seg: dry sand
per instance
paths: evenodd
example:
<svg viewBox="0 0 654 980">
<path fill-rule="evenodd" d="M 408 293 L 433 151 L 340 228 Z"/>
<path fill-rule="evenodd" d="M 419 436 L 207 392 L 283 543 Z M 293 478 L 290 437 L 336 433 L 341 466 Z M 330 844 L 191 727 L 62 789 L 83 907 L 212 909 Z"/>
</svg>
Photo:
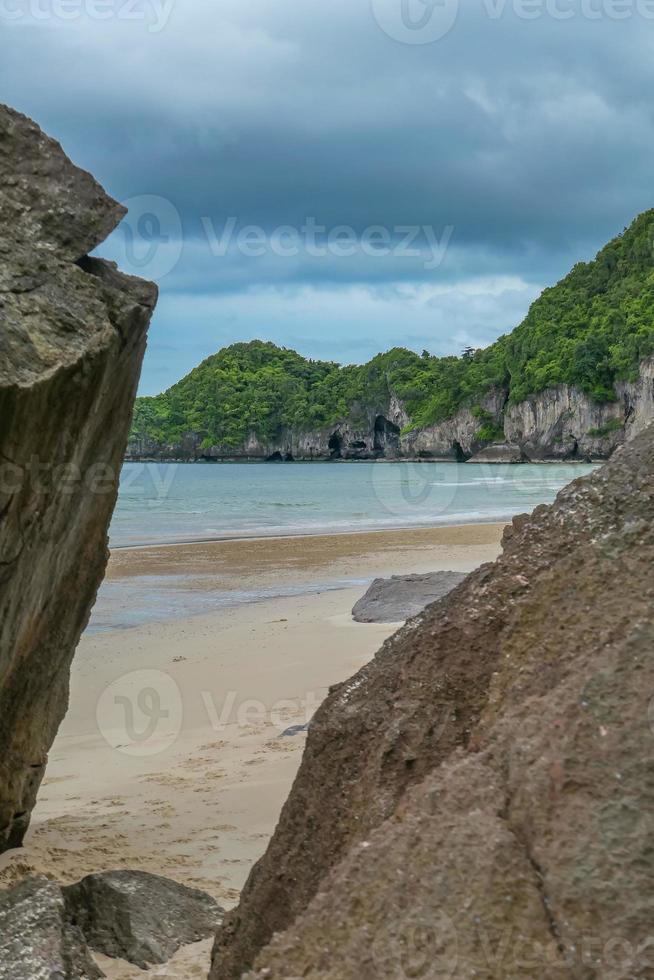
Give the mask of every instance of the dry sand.
<svg viewBox="0 0 654 980">
<path fill-rule="evenodd" d="M 372 657 L 394 627 L 353 623 L 349 612 L 365 587 L 331 589 L 334 583 L 392 574 L 443 569 L 470 570 L 498 554 L 502 525 L 469 525 L 464 527 L 392 532 L 219 542 L 119 551 L 112 556 L 108 577 L 132 578 L 149 574 L 197 576 L 197 588 L 265 588 L 271 583 L 325 581 L 328 589 L 318 594 L 281 598 L 223 609 L 220 613 L 83 637 L 74 665 L 70 710 L 55 743 L 25 848 L 0 858 L 0 885 L 35 869 L 66 883 L 91 872 L 115 868 L 138 868 L 172 877 L 211 892 L 227 908 L 234 904 L 251 867 L 265 849 L 299 764 L 306 735 L 282 736 L 284 729 L 307 722 L 331 685 L 347 678 Z M 150 976 L 173 978 L 206 976 L 210 943 L 184 949 L 167 966 L 150 971 Z M 111 980 L 148 976 L 138 969 L 99 958 Z"/>
</svg>

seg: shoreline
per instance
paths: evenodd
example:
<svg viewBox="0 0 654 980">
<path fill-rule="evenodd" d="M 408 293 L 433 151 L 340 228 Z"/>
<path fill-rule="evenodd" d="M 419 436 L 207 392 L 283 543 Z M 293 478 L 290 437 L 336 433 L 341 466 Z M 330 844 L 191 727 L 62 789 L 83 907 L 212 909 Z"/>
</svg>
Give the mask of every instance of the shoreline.
<svg viewBox="0 0 654 980">
<path fill-rule="evenodd" d="M 506 523 L 502 522 L 382 531 L 226 539 L 124 548 L 113 550 L 87 632 L 94 635 L 139 626 L 221 613 L 228 609 L 272 601 L 303 597 L 355 587 L 364 590 L 373 579 L 391 574 L 425 573 L 440 568 L 464 572 L 472 569 L 471 553 L 477 565 L 496 556 Z"/>
<path fill-rule="evenodd" d="M 476 460 L 474 456 L 467 459 L 454 459 L 450 457 L 436 457 L 428 458 L 412 456 L 393 458 L 362 459 L 350 458 L 346 459 L 318 458 L 295 458 L 291 461 L 273 460 L 260 457 L 252 458 L 229 457 L 213 459 L 201 458 L 193 459 L 138 457 L 125 457 L 122 463 L 165 465 L 206 465 L 211 466 L 244 464 L 248 465 L 289 466 L 307 464 L 381 464 L 394 465 L 403 463 L 424 464 L 447 464 L 481 466 L 485 465 L 516 466 L 548 464 L 579 465 L 601 465 L 609 460 L 611 454 L 606 456 L 590 457 L 586 459 L 553 457 L 502 461 Z"/>
<path fill-rule="evenodd" d="M 481 526 L 494 527 L 511 523 L 512 517 L 497 516 L 493 519 L 484 518 L 477 520 L 459 521 L 451 523 L 402 524 L 370 528 L 349 528 L 341 530 L 306 530 L 282 532 L 276 531 L 267 534 L 259 532 L 230 534 L 165 541 L 140 542 L 132 544 L 119 544 L 110 546 L 111 553 L 139 550 L 145 550 L 229 542 L 283 541 L 287 539 L 337 537 L 364 535 L 382 535 L 388 533 L 435 531 Z"/>
<path fill-rule="evenodd" d="M 428 567 L 414 570 L 423 571 L 439 568 L 446 559 L 453 563 L 453 570 L 468 570 L 470 565 L 466 557 L 470 549 L 489 549 L 489 553 L 495 554 L 509 520 L 502 521 L 353 531 L 206 539 L 121 547 L 111 550 L 105 582 L 146 577 L 188 579 L 192 589 L 213 590 L 220 593 L 235 589 L 309 584 L 318 585 L 340 580 L 346 588 L 349 578 L 357 584 L 386 573 L 389 563 L 394 563 L 404 571 L 426 563 Z"/>
</svg>

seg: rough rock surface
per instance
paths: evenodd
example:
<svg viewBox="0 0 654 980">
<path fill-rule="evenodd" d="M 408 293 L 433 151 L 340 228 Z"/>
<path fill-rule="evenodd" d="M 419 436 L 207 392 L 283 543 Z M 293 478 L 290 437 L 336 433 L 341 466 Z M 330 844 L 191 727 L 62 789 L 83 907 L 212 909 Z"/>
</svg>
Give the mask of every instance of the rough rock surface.
<svg viewBox="0 0 654 980">
<path fill-rule="evenodd" d="M 114 958 L 121 958 L 144 969 L 150 964 L 166 963 L 181 946 L 197 942 L 210 937 L 221 921 L 224 912 L 210 896 L 200 890 L 189 888 L 169 879 L 138 871 L 116 871 L 90 875 L 78 883 L 63 889 L 70 919 L 81 931 L 91 949 Z"/>
<path fill-rule="evenodd" d="M 106 533 L 115 502 L 119 472 L 127 438 L 149 320 L 156 300 L 156 287 L 120 274 L 112 264 L 84 257 L 120 220 L 125 210 L 105 195 L 91 177 L 73 166 L 59 147 L 26 118 L 0 105 L 0 850 L 21 845 L 51 744 L 67 707 L 69 667 L 104 571 L 107 556 Z"/>
<path fill-rule="evenodd" d="M 352 614 L 355 621 L 361 623 L 399 623 L 419 614 L 427 605 L 441 598 L 458 585 L 466 576 L 462 573 L 442 571 L 432 573 L 396 576 L 386 579 L 375 579 L 365 594 L 353 607 Z"/>
<path fill-rule="evenodd" d="M 475 454 L 466 461 L 472 464 L 490 463 L 495 464 L 517 464 L 527 462 L 527 458 L 521 448 L 518 446 L 506 444 L 495 444 L 488 447 Z"/>
<path fill-rule="evenodd" d="M 3 234 L 41 248 L 51 249 L 60 259 L 76 260 L 88 254 L 106 239 L 126 213 L 126 209 L 108 196 L 91 175 L 73 166 L 58 143 L 45 135 L 33 121 L 11 109 L 0 105 L 0 226 Z"/>
<path fill-rule="evenodd" d="M 11 890 L 0 893 L 0 980 L 95 980 L 104 976 L 92 959 L 81 934 L 68 920 L 63 896 L 59 886 L 45 878 L 34 877 L 26 880 Z"/>
<path fill-rule="evenodd" d="M 654 828 L 654 710 L 654 427 L 617 451 L 606 466 L 562 491 L 553 505 L 516 519 L 505 535 L 503 556 L 480 569 L 387 642 L 371 664 L 332 692 L 312 721 L 302 766 L 266 854 L 252 872 L 238 908 L 227 916 L 215 944 L 212 980 L 235 980 L 256 961 L 256 980 L 296 977 L 350 980 L 408 977 L 545 978 L 644 978 L 653 976 L 654 861 L 650 847 Z"/>
</svg>

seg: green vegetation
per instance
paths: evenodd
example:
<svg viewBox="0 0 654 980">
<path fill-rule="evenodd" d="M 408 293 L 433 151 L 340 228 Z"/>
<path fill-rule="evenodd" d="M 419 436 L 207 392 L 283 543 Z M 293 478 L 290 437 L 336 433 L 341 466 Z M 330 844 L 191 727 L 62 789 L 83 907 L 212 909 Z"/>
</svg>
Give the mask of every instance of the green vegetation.
<svg viewBox="0 0 654 980">
<path fill-rule="evenodd" d="M 436 423 L 454 415 L 463 405 L 473 405 L 484 437 L 498 438 L 499 427 L 477 402 L 494 387 L 503 389 L 513 404 L 554 385 L 563 384 L 577 386 L 599 403 L 614 400 L 614 382 L 636 377 L 640 360 L 654 352 L 654 210 L 642 214 L 624 233 L 606 246 L 592 263 L 578 264 L 561 283 L 543 292 L 519 327 L 484 350 L 465 350 L 463 357 L 439 357 L 398 348 L 377 356 L 365 365 L 341 367 L 334 363 L 307 360 L 294 352 L 259 341 L 231 346 L 208 358 L 185 378 L 160 396 L 137 399 L 133 436 L 174 444 L 187 432 L 201 433 L 206 445 L 238 446 L 252 430 L 262 439 L 274 438 L 285 425 L 308 429 L 334 424 L 340 419 L 362 415 L 367 405 L 384 405 L 391 390 L 403 401 L 414 428 Z"/>
<path fill-rule="evenodd" d="M 485 424 L 476 432 L 475 437 L 477 441 L 484 442 L 501 442 L 505 441 L 505 434 L 502 426 L 494 424 Z"/>
<path fill-rule="evenodd" d="M 603 438 L 618 430 L 622 429 L 624 426 L 623 422 L 614 418 L 598 428 L 593 428 L 588 431 L 588 436 L 595 438 Z"/>
</svg>

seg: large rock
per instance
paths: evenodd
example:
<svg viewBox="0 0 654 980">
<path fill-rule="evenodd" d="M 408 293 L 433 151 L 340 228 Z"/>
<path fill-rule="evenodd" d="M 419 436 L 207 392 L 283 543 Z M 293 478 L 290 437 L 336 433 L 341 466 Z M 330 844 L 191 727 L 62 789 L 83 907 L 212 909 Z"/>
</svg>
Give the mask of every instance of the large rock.
<svg viewBox="0 0 654 980">
<path fill-rule="evenodd" d="M 57 143 L 45 137 L 34 123 L 0 105 L 0 483 L 0 851 L 21 844 L 42 776 L 48 751 L 67 706 L 70 662 L 104 572 L 107 555 L 107 528 L 113 510 L 149 321 L 156 299 L 156 287 L 121 274 L 110 263 L 84 257 L 118 222 L 125 210 L 105 195 L 91 177 L 70 164 Z"/>
<path fill-rule="evenodd" d="M 104 241 L 126 213 L 126 209 L 109 197 L 91 175 L 72 165 L 57 142 L 47 137 L 33 121 L 5 106 L 0 105 L 0 226 L 2 233 L 31 244 L 40 249 L 51 249 L 57 257 L 74 261 L 86 255 Z"/>
<path fill-rule="evenodd" d="M 397 633 L 354 679 L 334 689 L 313 720 L 301 769 L 266 855 L 253 870 L 237 910 L 228 915 L 215 943 L 212 978 L 235 980 L 256 961 L 256 980 L 298 977 L 343 980 L 409 977 L 544 978 L 644 978 L 654 975 L 651 924 L 654 911 L 654 746 L 652 698 L 654 671 L 654 428 L 615 453 L 607 466 L 561 491 L 555 504 L 513 521 L 500 560 L 473 573 L 463 584 Z"/>
<path fill-rule="evenodd" d="M 0 893 L 0 980 L 95 980 L 104 976 L 92 959 L 80 931 L 68 921 L 64 899 L 59 886 L 45 878 L 30 878 L 8 891 Z"/>
<path fill-rule="evenodd" d="M 91 949 L 110 957 L 124 959 L 144 969 L 149 965 L 166 963 L 181 946 L 201 941 L 212 935 L 224 915 L 223 911 L 209 895 L 165 878 L 139 871 L 115 871 L 89 875 L 78 883 L 63 889 L 71 921 L 79 928 Z"/>
<path fill-rule="evenodd" d="M 361 623 L 399 623 L 419 614 L 426 606 L 447 594 L 466 577 L 462 572 L 439 571 L 433 573 L 397 576 L 386 579 L 375 579 L 365 594 L 353 607 L 352 614 L 355 621 Z"/>
</svg>

